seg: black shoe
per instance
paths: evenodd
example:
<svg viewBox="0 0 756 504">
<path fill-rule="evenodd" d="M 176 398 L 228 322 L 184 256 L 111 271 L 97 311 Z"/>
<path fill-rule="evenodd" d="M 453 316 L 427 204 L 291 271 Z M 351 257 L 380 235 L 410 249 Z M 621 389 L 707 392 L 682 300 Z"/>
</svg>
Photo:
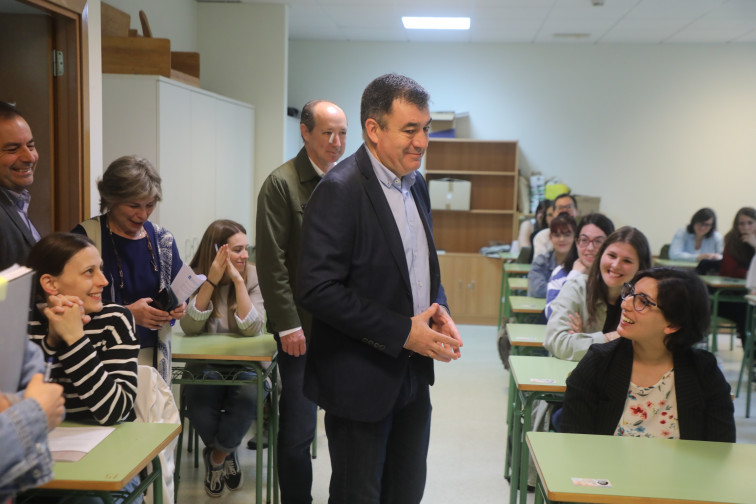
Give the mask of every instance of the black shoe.
<svg viewBox="0 0 756 504">
<path fill-rule="evenodd" d="M 256 450 L 257 448 L 257 442 L 255 438 L 253 438 L 248 440 L 247 444 L 247 448 L 251 450 Z M 265 434 L 264 435 L 264 440 L 262 444 L 262 448 L 264 449 L 268 447 L 267 433 Z"/>
<path fill-rule="evenodd" d="M 243 476 L 241 466 L 240 466 L 236 451 L 228 454 L 224 463 L 224 476 L 225 484 L 231 492 L 240 489 L 243 483 Z"/>
<path fill-rule="evenodd" d="M 223 494 L 225 486 L 224 475 L 225 462 L 219 466 L 214 466 L 211 459 L 212 450 L 206 447 L 203 451 L 203 458 L 205 465 L 205 474 L 204 485 L 207 494 L 212 497 L 219 497 Z"/>
</svg>

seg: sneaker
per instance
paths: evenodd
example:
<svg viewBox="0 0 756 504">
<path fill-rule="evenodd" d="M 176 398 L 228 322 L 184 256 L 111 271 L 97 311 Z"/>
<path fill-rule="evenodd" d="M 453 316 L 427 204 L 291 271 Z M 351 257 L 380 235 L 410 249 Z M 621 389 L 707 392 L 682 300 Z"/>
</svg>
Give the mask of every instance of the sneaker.
<svg viewBox="0 0 756 504">
<path fill-rule="evenodd" d="M 211 459 L 212 450 L 206 447 L 203 451 L 203 458 L 205 465 L 205 477 L 204 484 L 206 492 L 210 497 L 219 497 L 223 494 L 225 486 L 224 473 L 225 463 L 218 466 L 214 466 Z"/>
<path fill-rule="evenodd" d="M 243 475 L 236 451 L 235 451 L 228 454 L 224 463 L 224 476 L 225 484 L 231 492 L 237 490 L 242 487 L 243 479 Z"/>
</svg>

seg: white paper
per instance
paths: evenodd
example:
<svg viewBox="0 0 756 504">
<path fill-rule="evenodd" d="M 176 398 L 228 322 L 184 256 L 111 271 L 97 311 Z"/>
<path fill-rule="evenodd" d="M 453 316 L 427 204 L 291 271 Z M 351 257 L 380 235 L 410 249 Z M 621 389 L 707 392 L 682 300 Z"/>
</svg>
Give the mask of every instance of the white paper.
<svg viewBox="0 0 756 504">
<path fill-rule="evenodd" d="M 49 448 L 52 453 L 53 460 L 78 460 L 79 457 L 72 458 L 69 452 L 76 452 L 82 455 L 88 453 L 111 433 L 116 429 L 113 427 L 57 427 L 48 434 Z M 55 457 L 57 451 L 61 456 Z"/>
<path fill-rule="evenodd" d="M 171 289 L 180 303 L 182 303 L 188 299 L 202 284 L 206 280 L 206 276 L 201 274 L 196 274 L 185 262 L 182 267 L 174 279 L 171 285 Z"/>
</svg>

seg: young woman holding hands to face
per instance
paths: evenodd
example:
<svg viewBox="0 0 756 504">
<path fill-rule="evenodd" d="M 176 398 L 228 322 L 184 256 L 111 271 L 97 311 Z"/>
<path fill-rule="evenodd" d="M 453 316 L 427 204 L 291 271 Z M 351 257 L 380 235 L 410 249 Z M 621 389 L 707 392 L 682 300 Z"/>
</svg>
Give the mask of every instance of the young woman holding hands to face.
<svg viewBox="0 0 756 504">
<path fill-rule="evenodd" d="M 703 282 L 691 271 L 668 268 L 656 268 L 638 273 L 622 290 L 621 321 L 618 329 L 619 339 L 606 344 L 592 346 L 567 380 L 567 389 L 562 411 L 561 430 L 565 432 L 639 437 L 655 437 L 712 441 L 735 442 L 734 410 L 729 386 L 711 353 L 692 347 L 705 338 L 709 328 L 709 298 Z"/>
<path fill-rule="evenodd" d="M 586 277 L 581 275 L 567 281 L 552 304 L 552 314 L 548 321 L 544 346 L 553 355 L 560 359 L 577 361 L 581 359 L 592 343 L 602 343 L 618 338 L 616 330 L 619 322 L 620 314 L 620 294 L 623 284 L 631 280 L 638 271 L 650 267 L 651 263 L 650 247 L 644 234 L 635 228 L 625 226 L 612 233 L 603 243 Z"/>
<path fill-rule="evenodd" d="M 207 275 L 207 280 L 189 302 L 186 316 L 181 319 L 181 327 L 186 334 L 211 333 L 233 333 L 245 336 L 255 336 L 263 332 L 265 313 L 255 267 L 248 263 L 248 241 L 244 227 L 231 220 L 217 220 L 209 226 L 190 265 L 196 273 Z M 187 414 L 206 446 L 203 453 L 205 465 L 205 491 L 212 497 L 220 497 L 226 488 L 233 491 L 241 488 L 243 480 L 237 450 L 255 417 L 258 398 L 256 384 L 229 387 L 186 386 L 184 393 L 187 404 Z M 203 374 L 206 379 L 219 379 L 224 370 L 239 367 L 216 365 L 190 369 L 195 374 Z M 241 371 L 237 376 L 249 378 L 254 377 L 254 370 Z"/>
</svg>

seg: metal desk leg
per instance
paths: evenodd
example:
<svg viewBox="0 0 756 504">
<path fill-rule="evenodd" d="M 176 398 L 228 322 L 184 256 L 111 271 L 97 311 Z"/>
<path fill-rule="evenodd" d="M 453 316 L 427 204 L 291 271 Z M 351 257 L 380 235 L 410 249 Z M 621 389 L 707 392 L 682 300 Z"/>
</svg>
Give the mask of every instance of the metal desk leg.
<svg viewBox="0 0 756 504">
<path fill-rule="evenodd" d="M 717 331 L 718 333 L 718 314 L 719 294 L 721 290 L 717 289 L 712 295 L 712 310 L 711 329 L 711 333 L 712 333 L 710 350 L 712 353 L 716 353 L 718 348 Z"/>
<path fill-rule="evenodd" d="M 254 362 L 253 368 L 256 374 L 257 398 L 256 429 L 257 450 L 256 451 L 256 489 L 255 487 L 256 498 L 255 503 L 262 504 L 263 500 L 263 451 L 262 446 L 263 442 L 264 412 L 264 380 L 263 375 L 264 373 L 260 365 Z"/>
<path fill-rule="evenodd" d="M 507 412 L 507 434 L 505 458 L 504 477 L 511 476 L 511 472 L 510 470 L 511 466 L 513 439 L 512 440 L 513 432 L 513 427 L 512 429 L 515 405 L 515 400 L 514 398 L 517 393 L 513 376 L 510 370 L 509 389 L 507 400 L 508 405 Z"/>
<path fill-rule="evenodd" d="M 514 504 L 517 502 L 517 493 L 519 488 L 520 474 L 522 468 L 519 462 L 521 457 L 520 455 L 522 448 L 522 428 L 521 424 L 522 412 L 522 404 L 519 391 L 516 391 L 513 415 L 512 443 L 511 469 L 510 474 L 510 496 L 509 503 Z"/>
</svg>

